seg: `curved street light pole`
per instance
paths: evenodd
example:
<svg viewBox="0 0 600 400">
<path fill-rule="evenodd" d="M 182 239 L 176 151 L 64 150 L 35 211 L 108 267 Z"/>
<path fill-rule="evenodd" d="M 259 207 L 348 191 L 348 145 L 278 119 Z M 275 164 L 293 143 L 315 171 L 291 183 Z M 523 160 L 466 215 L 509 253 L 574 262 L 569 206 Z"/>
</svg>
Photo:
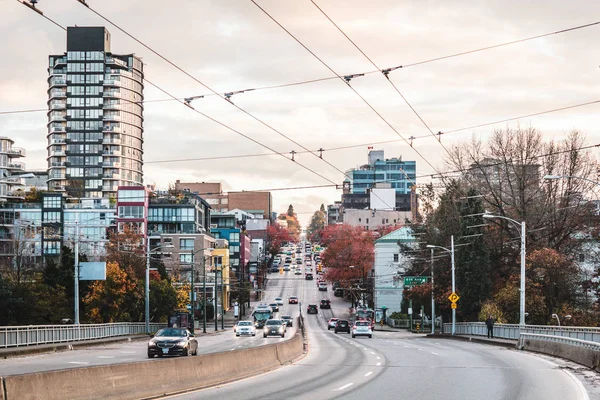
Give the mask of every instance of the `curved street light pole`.
<svg viewBox="0 0 600 400">
<path fill-rule="evenodd" d="M 483 214 L 483 218 L 490 219 L 498 218 L 507 220 L 513 223 L 518 227 L 520 227 L 521 235 L 521 243 L 520 256 L 521 260 L 520 273 L 520 304 L 519 321 L 519 325 L 524 326 L 525 324 L 525 295 L 526 271 L 525 267 L 526 263 L 526 222 L 524 221 L 519 222 L 511 218 L 503 216 L 487 214 Z"/>
<path fill-rule="evenodd" d="M 452 293 L 456 293 L 455 282 L 455 269 L 454 246 L 454 237 L 455 236 L 451 235 L 451 248 L 449 249 L 441 246 L 431 245 L 427 245 L 426 248 L 432 249 L 432 324 L 434 325 L 433 315 L 434 311 L 433 285 L 433 249 L 438 248 L 446 251 L 451 254 L 451 265 L 452 287 Z M 456 328 L 456 309 L 452 307 L 452 327 L 451 334 L 455 336 Z"/>
</svg>

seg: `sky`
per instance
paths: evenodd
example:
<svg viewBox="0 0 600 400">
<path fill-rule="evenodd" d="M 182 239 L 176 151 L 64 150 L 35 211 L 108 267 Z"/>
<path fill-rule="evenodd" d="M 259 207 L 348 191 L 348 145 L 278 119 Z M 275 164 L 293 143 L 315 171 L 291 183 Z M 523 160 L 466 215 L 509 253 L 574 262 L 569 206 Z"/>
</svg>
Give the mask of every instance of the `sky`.
<svg viewBox="0 0 600 400">
<path fill-rule="evenodd" d="M 249 0 L 203 0 L 170 2 L 155 0 L 86 0 L 91 7 L 218 93 L 293 83 L 336 76 L 323 63 L 341 76 L 406 65 L 390 73 L 389 78 L 433 132 L 453 130 L 591 101 L 600 100 L 600 54 L 595 50 L 600 32 L 599 25 L 471 54 L 415 65 L 409 64 L 600 21 L 600 2 L 594 0 L 546 1 L 493 0 L 477 1 L 313 0 L 379 68 L 375 68 L 309 0 L 255 0 L 273 19 Z M 231 98 L 234 104 L 279 132 L 271 129 L 216 95 L 192 101 L 193 108 L 270 148 L 263 147 L 175 101 L 160 101 L 170 97 L 147 83 L 145 89 L 144 134 L 144 182 L 166 188 L 177 179 L 189 182 L 222 182 L 226 191 L 272 189 L 274 210 L 283 213 L 291 203 L 305 226 L 316 209 L 341 198 L 341 190 L 333 187 L 296 189 L 300 187 L 342 184 L 344 171 L 367 163 L 368 146 L 384 150 L 386 158 L 398 157 L 416 161 L 418 177 L 446 170 L 444 149 L 380 72 L 351 79 L 352 90 L 338 78 L 313 83 L 239 93 Z M 66 52 L 66 32 L 15 0 L 0 0 L 0 136 L 8 136 L 27 151 L 26 163 L 29 170 L 46 170 L 46 112 L 8 114 L 4 112 L 47 108 L 48 55 Z M 179 99 L 211 92 L 74 0 L 40 0 L 36 7 L 62 26 L 105 26 L 110 32 L 114 54 L 134 53 L 143 58 L 145 78 Z M 540 129 L 546 139 L 562 140 L 573 128 L 585 133 L 588 144 L 600 143 L 600 103 L 573 109 L 441 135 L 443 144 L 450 147 L 476 136 L 484 140 L 496 129 L 526 125 Z M 163 161 L 261 154 L 260 156 L 173 162 Z M 296 154 L 291 162 L 290 151 L 304 151 L 299 145 L 314 151 L 324 149 L 321 160 L 318 152 Z M 280 23 L 324 63 L 312 55 L 272 20 Z M 415 138 L 412 148 L 400 137 Z M 432 179 L 421 177 L 416 183 L 427 183 Z M 375 108 L 375 113 L 359 96 Z"/>
</svg>

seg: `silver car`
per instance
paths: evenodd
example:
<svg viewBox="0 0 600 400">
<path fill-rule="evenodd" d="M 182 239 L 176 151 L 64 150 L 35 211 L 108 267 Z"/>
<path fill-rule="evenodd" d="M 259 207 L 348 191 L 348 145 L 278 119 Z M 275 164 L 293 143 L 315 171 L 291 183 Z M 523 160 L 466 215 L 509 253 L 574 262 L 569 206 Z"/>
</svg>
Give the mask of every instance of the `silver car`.
<svg viewBox="0 0 600 400">
<path fill-rule="evenodd" d="M 255 336 L 256 334 L 256 330 L 253 322 L 251 321 L 239 321 L 237 325 L 236 332 L 236 337 L 243 336 Z"/>
</svg>

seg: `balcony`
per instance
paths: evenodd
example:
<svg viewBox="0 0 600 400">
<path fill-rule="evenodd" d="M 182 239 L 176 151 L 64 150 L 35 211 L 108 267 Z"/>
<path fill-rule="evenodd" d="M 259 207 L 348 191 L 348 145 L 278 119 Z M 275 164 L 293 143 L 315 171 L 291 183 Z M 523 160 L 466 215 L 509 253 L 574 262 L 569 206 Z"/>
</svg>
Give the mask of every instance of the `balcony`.
<svg viewBox="0 0 600 400">
<path fill-rule="evenodd" d="M 120 91 L 118 90 L 112 90 L 107 91 L 105 90 L 102 95 L 104 96 L 102 97 L 115 97 L 119 98 L 120 96 Z"/>
<path fill-rule="evenodd" d="M 103 175 L 103 179 L 108 179 L 119 180 L 120 178 L 120 174 L 118 173 L 104 173 Z"/>
<path fill-rule="evenodd" d="M 51 150 L 50 152 L 50 156 L 53 157 L 62 157 L 66 156 L 65 151 L 63 150 Z"/>
<path fill-rule="evenodd" d="M 62 180 L 66 179 L 66 174 L 64 173 L 51 173 L 48 177 L 49 180 Z M 60 170 L 56 170 L 56 172 L 60 172 Z"/>
<path fill-rule="evenodd" d="M 67 82 L 66 79 L 66 75 L 54 75 L 56 76 L 52 76 L 49 80 L 50 87 L 61 86 L 66 86 Z"/>
<path fill-rule="evenodd" d="M 128 67 L 127 63 L 119 59 L 112 57 L 106 57 L 105 60 L 106 64 L 115 64 L 124 68 L 126 68 Z"/>
<path fill-rule="evenodd" d="M 53 110 L 61 110 L 66 109 L 66 102 L 55 102 L 51 104 L 50 107 Z"/>
<path fill-rule="evenodd" d="M 66 143 L 66 139 L 58 138 L 54 139 L 52 139 L 49 144 L 50 145 L 61 145 Z"/>
<path fill-rule="evenodd" d="M 103 139 L 102 142 L 104 144 L 109 144 L 120 145 L 121 143 L 121 139 L 119 138 L 113 138 L 111 139 Z"/>
<path fill-rule="evenodd" d="M 112 126 L 104 125 L 103 128 L 103 132 L 112 132 L 123 133 L 123 131 L 121 127 L 119 126 Z"/>
<path fill-rule="evenodd" d="M 14 157 L 25 157 L 26 155 L 26 150 L 22 148 L 14 147 L 11 148 L 3 151 L 1 150 L 0 149 L 0 153 L 4 153 Z"/>
<path fill-rule="evenodd" d="M 105 85 L 103 86 L 116 86 L 121 87 L 122 85 L 120 80 L 116 79 L 105 79 L 103 84 Z"/>
<path fill-rule="evenodd" d="M 108 113 L 108 114 L 103 115 L 102 120 L 105 121 L 121 121 L 121 116 L 117 114 L 112 113 Z"/>
<path fill-rule="evenodd" d="M 119 186 L 102 186 L 101 190 L 104 191 L 117 191 L 118 187 Z"/>
<path fill-rule="evenodd" d="M 49 122 L 64 121 L 66 121 L 66 112 L 61 112 L 53 111 L 55 112 L 51 112 L 48 118 L 49 118 Z"/>
<path fill-rule="evenodd" d="M 66 57 L 62 57 L 60 58 L 55 60 L 54 64 L 54 68 L 56 68 L 61 65 L 65 65 L 65 67 L 67 63 L 67 59 Z"/>
<path fill-rule="evenodd" d="M 121 151 L 117 149 L 112 149 L 110 150 L 103 150 L 102 152 L 103 156 L 121 156 Z"/>
<path fill-rule="evenodd" d="M 50 163 L 50 168 L 55 168 L 66 167 L 66 162 L 64 161 L 55 161 Z"/>
<path fill-rule="evenodd" d="M 66 98 L 66 90 L 62 90 L 55 89 L 51 90 L 50 91 L 49 96 L 50 94 L 50 99 L 55 98 Z"/>
<path fill-rule="evenodd" d="M 120 168 L 120 162 L 104 161 L 103 160 L 102 166 L 105 167 L 116 168 Z"/>
<path fill-rule="evenodd" d="M 52 185 L 48 187 L 50 188 L 49 189 L 53 191 L 65 191 L 65 186 L 59 185 Z"/>
<path fill-rule="evenodd" d="M 64 125 L 54 124 L 49 127 L 49 133 L 60 132 L 64 133 L 65 131 L 66 133 L 66 125 Z"/>
<path fill-rule="evenodd" d="M 26 169 L 26 167 L 25 163 L 17 162 L 13 162 L 15 163 L 9 163 L 7 167 L 7 169 L 15 170 L 19 170 L 22 171 Z"/>
</svg>

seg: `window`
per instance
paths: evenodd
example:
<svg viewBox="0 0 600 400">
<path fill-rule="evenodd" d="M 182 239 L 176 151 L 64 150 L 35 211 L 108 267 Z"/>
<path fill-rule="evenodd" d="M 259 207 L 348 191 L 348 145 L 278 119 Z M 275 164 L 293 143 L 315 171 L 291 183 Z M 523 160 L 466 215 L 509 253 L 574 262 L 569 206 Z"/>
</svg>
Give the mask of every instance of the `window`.
<svg viewBox="0 0 600 400">
<path fill-rule="evenodd" d="M 230 254 L 239 253 L 240 249 L 240 246 L 236 246 L 238 245 L 234 246 L 229 246 Z"/>
<path fill-rule="evenodd" d="M 183 264 L 191 264 L 193 261 L 193 255 L 191 254 L 180 254 L 180 263 Z"/>
<path fill-rule="evenodd" d="M 43 217 L 43 222 L 48 223 L 57 223 L 61 222 L 61 213 L 59 212 L 44 212 Z"/>
<path fill-rule="evenodd" d="M 62 197 L 58 196 L 51 196 L 47 197 L 43 197 L 43 207 L 46 208 L 62 208 Z"/>
<path fill-rule="evenodd" d="M 366 222 L 368 225 L 369 221 L 369 218 L 366 218 Z"/>
<path fill-rule="evenodd" d="M 118 194 L 118 201 L 133 202 L 144 202 L 145 198 L 145 190 L 119 190 L 117 196 Z"/>
<path fill-rule="evenodd" d="M 56 241 L 45 241 L 44 244 L 43 248 L 44 254 L 59 254 L 60 250 L 60 242 Z"/>
<path fill-rule="evenodd" d="M 194 250 L 194 239 L 187 238 L 185 239 L 180 239 L 180 250 Z"/>
<path fill-rule="evenodd" d="M 361 222 L 361 218 L 358 218 L 358 222 Z"/>
<path fill-rule="evenodd" d="M 583 253 L 579 254 L 579 262 L 585 262 L 585 255 L 586 254 Z"/>
<path fill-rule="evenodd" d="M 119 219 L 120 218 L 143 218 L 144 216 L 144 207 L 142 206 L 120 206 L 118 210 Z"/>
<path fill-rule="evenodd" d="M 394 262 L 398 262 L 399 260 L 399 255 L 400 254 L 396 253 L 393 256 L 393 260 Z"/>
<path fill-rule="evenodd" d="M 237 232 L 230 234 L 230 242 L 239 242 L 240 240 L 240 234 Z"/>
</svg>

